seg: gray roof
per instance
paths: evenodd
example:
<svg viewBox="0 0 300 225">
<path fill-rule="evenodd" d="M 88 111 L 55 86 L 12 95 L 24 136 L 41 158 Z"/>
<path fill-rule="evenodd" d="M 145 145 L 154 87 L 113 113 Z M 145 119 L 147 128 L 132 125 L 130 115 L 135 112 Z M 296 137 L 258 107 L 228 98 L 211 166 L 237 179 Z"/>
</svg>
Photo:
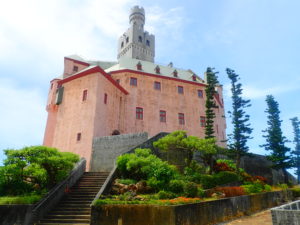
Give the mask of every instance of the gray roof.
<svg viewBox="0 0 300 225">
<path fill-rule="evenodd" d="M 91 67 L 98 66 L 100 67 L 108 73 L 114 71 L 122 70 L 124 69 L 128 69 L 137 71 L 141 71 L 137 69 L 137 64 L 141 62 L 142 68 L 142 72 L 169 77 L 174 77 L 174 71 L 176 70 L 178 75 L 178 79 L 193 81 L 193 77 L 195 74 L 197 82 L 201 83 L 205 83 L 204 80 L 197 75 L 191 70 L 190 69 L 186 70 L 181 69 L 173 67 L 170 62 L 170 64 L 166 66 L 165 65 L 161 65 L 147 61 L 145 61 L 128 57 L 120 57 L 119 62 L 109 61 L 98 61 L 86 60 L 81 57 L 77 55 L 71 55 L 66 57 L 69 58 L 80 61 L 90 64 L 91 65 L 87 68 L 83 70 L 78 72 L 78 73 L 91 68 Z M 155 70 L 157 66 L 160 68 L 160 74 L 157 74 Z"/>
</svg>

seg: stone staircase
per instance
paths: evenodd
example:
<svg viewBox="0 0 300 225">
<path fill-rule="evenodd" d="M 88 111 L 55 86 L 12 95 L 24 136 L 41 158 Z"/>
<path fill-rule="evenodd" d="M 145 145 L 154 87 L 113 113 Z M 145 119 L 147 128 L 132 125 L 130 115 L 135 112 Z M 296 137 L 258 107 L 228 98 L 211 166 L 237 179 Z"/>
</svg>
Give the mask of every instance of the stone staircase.
<svg viewBox="0 0 300 225">
<path fill-rule="evenodd" d="M 50 225 L 67 224 L 86 225 L 90 224 L 90 218 L 91 210 L 90 205 L 98 192 L 105 181 L 109 173 L 95 172 L 85 172 L 78 182 L 71 188 L 69 193 L 61 200 L 57 206 L 52 209 L 44 218 L 37 223 L 37 225 Z"/>
</svg>

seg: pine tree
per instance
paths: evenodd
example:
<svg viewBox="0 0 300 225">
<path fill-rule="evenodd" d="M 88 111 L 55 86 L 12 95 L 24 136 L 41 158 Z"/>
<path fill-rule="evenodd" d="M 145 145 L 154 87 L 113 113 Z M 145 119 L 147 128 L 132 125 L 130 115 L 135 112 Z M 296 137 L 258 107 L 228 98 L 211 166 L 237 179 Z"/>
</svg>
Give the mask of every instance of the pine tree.
<svg viewBox="0 0 300 225">
<path fill-rule="evenodd" d="M 262 145 L 267 151 L 271 151 L 271 153 L 266 157 L 273 162 L 273 168 L 278 170 L 279 169 L 283 169 L 285 183 L 288 183 L 288 174 L 286 170 L 292 166 L 291 159 L 288 154 L 290 150 L 289 148 L 285 146 L 287 139 L 283 135 L 281 128 L 281 124 L 282 120 L 280 120 L 280 114 L 279 105 L 272 95 L 266 95 L 267 108 L 266 110 L 268 121 L 267 120 L 268 128 L 262 131 L 267 134 L 262 137 L 266 137 L 266 144 Z"/>
<path fill-rule="evenodd" d="M 207 81 L 207 85 L 205 90 L 206 96 L 206 105 L 205 103 L 206 109 L 206 114 L 205 133 L 205 137 L 206 139 L 210 138 L 214 138 L 214 121 L 215 115 L 214 108 L 216 108 L 218 107 L 215 102 L 214 99 L 215 94 L 217 93 L 215 89 L 215 88 L 218 83 L 217 76 L 216 77 L 217 72 L 213 72 L 213 69 L 209 67 L 208 66 L 206 73 Z"/>
<path fill-rule="evenodd" d="M 297 117 L 293 117 L 295 118 L 291 118 L 293 129 L 294 134 L 294 138 L 293 142 L 295 143 L 295 150 L 291 152 L 292 154 L 294 167 L 296 167 L 296 172 L 298 184 L 300 183 L 300 122 Z"/>
<path fill-rule="evenodd" d="M 250 135 L 253 129 L 250 126 L 249 120 L 250 116 L 245 113 L 245 108 L 251 107 L 250 100 L 245 100 L 241 97 L 242 93 L 242 84 L 237 82 L 240 80 L 238 73 L 237 75 L 234 70 L 227 68 L 226 71 L 228 76 L 231 81 L 232 103 L 232 111 L 228 112 L 231 118 L 232 118 L 233 130 L 232 134 L 229 135 L 229 147 L 233 152 L 233 154 L 236 159 L 236 163 L 237 171 L 239 171 L 240 164 L 240 160 L 242 156 L 247 154 L 249 148 L 247 145 L 247 141 L 251 138 Z"/>
</svg>

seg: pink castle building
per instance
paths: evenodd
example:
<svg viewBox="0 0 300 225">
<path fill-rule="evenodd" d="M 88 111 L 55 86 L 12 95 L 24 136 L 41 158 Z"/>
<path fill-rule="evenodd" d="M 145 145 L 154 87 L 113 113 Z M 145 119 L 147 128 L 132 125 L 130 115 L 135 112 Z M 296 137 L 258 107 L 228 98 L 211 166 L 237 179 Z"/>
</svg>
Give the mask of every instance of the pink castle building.
<svg viewBox="0 0 300 225">
<path fill-rule="evenodd" d="M 155 37 L 144 30 L 145 16 L 144 9 L 136 6 L 131 9 L 130 18 L 130 28 L 120 37 L 118 45 L 118 61 L 114 62 L 96 61 L 88 61 L 76 55 L 69 56 L 64 58 L 64 71 L 62 77 L 53 79 L 50 84 L 47 106 L 48 116 L 44 139 L 44 145 L 58 148 L 64 151 L 71 151 L 85 157 L 88 165 L 91 159 L 92 143 L 94 138 L 113 135 L 115 133 L 125 134 L 143 132 L 147 132 L 150 137 L 160 132 L 171 132 L 177 130 L 186 130 L 189 135 L 204 137 L 205 117 L 205 91 L 206 81 L 190 70 L 184 70 L 176 68 L 171 63 L 167 66 L 159 65 L 154 62 L 155 50 Z M 216 136 L 220 145 L 226 145 L 222 140 L 226 140 L 225 131 L 226 127 L 221 84 L 216 88 L 218 93 L 215 97 L 218 108 L 215 109 L 216 117 L 214 123 Z"/>
</svg>

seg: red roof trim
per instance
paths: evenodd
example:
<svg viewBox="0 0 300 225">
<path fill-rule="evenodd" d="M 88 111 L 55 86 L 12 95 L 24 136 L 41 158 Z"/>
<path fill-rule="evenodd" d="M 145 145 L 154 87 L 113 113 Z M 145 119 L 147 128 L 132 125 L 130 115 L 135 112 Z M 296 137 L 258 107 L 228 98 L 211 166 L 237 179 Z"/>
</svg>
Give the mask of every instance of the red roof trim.
<svg viewBox="0 0 300 225">
<path fill-rule="evenodd" d="M 205 86 L 203 87 L 207 86 L 204 84 L 191 81 L 183 80 L 179 78 L 168 77 L 160 75 L 156 75 L 149 73 L 138 71 L 133 70 L 129 69 L 121 69 L 123 70 L 119 70 L 110 72 L 110 74 L 115 74 L 123 72 L 129 72 L 137 74 L 144 75 L 148 76 L 161 78 L 164 79 L 173 80 L 181 82 L 195 85 L 200 86 Z"/>
<path fill-rule="evenodd" d="M 72 58 L 64 57 L 65 60 L 73 61 L 75 63 L 87 66 L 91 65 L 88 63 L 73 59 Z"/>
<path fill-rule="evenodd" d="M 102 69 L 98 66 L 91 68 L 82 72 L 80 72 L 77 74 L 69 77 L 62 80 L 58 81 L 58 84 L 63 84 L 65 83 L 79 78 L 90 74 L 93 73 L 99 72 L 115 86 L 119 89 L 125 94 L 130 94 L 118 83 L 108 74 Z"/>
</svg>

